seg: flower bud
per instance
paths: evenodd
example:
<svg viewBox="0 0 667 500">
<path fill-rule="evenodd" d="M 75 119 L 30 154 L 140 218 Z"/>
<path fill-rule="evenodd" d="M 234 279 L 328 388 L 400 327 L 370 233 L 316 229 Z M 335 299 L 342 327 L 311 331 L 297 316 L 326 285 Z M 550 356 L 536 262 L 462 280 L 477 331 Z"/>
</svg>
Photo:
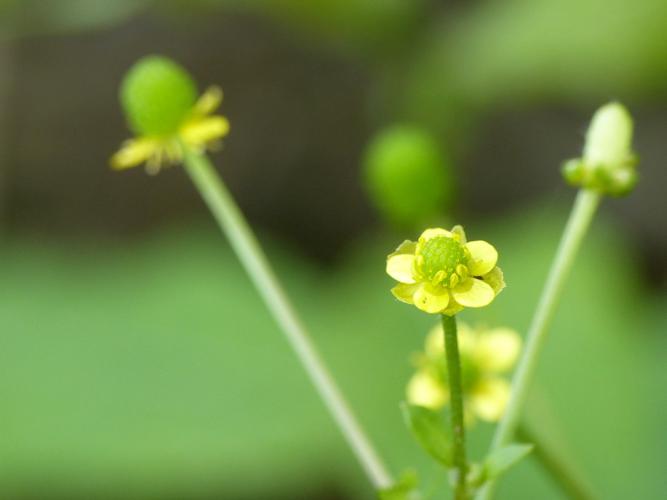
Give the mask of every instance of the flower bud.
<svg viewBox="0 0 667 500">
<path fill-rule="evenodd" d="M 588 129 L 583 154 L 583 162 L 593 167 L 599 166 L 610 170 L 620 166 L 624 166 L 632 155 L 631 148 L 633 129 L 633 124 L 631 116 L 624 106 L 616 102 L 612 102 L 600 108 L 595 114 Z"/>
<path fill-rule="evenodd" d="M 194 106 L 197 96 L 197 91 L 195 83 L 186 70 L 172 60 L 162 56 L 148 56 L 141 59 L 132 66 L 126 75 L 122 83 L 120 93 L 120 99 L 130 126 L 133 131 L 139 135 L 160 136 L 175 134 Z"/>
<path fill-rule="evenodd" d="M 637 179 L 637 174 L 635 169 L 636 159 L 632 149 L 633 121 L 627 109 L 620 103 L 612 102 L 600 108 L 594 115 L 586 135 L 586 139 L 582 158 L 568 160 L 563 166 L 562 173 L 567 182 L 572 185 L 597 191 L 614 196 L 620 196 L 629 193 L 635 186 Z"/>
</svg>

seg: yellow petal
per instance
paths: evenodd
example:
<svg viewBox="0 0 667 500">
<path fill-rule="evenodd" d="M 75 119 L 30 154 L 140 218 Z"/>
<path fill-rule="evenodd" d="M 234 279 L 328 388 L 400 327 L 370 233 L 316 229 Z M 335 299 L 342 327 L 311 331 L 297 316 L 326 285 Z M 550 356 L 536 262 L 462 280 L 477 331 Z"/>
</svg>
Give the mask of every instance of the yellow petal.
<svg viewBox="0 0 667 500">
<path fill-rule="evenodd" d="M 409 304 L 414 304 L 413 297 L 414 294 L 419 285 L 415 284 L 406 284 L 400 283 L 391 289 L 391 293 L 395 296 L 394 297 L 403 302 Z"/>
<path fill-rule="evenodd" d="M 420 236 L 419 240 L 424 242 L 436 237 L 442 236 L 449 237 L 453 237 L 451 232 L 441 228 L 429 228 L 424 231 Z"/>
<path fill-rule="evenodd" d="M 486 372 L 502 372 L 507 371 L 512 368 L 518 357 L 521 347 L 521 339 L 517 332 L 509 328 L 496 328 L 480 336 L 475 349 L 474 356 L 479 369 Z"/>
<path fill-rule="evenodd" d="M 510 385 L 506 380 L 499 378 L 490 378 L 481 381 L 474 386 L 470 394 L 470 406 L 474 413 L 481 419 L 490 422 L 494 422 L 499 420 L 505 410 L 510 394 Z"/>
<path fill-rule="evenodd" d="M 456 288 L 452 289 L 452 295 L 456 302 L 465 307 L 482 307 L 487 305 L 494 299 L 495 294 L 491 286 L 480 280 L 475 278 L 470 278 L 457 286 Z"/>
<path fill-rule="evenodd" d="M 193 115 L 203 116 L 207 115 L 215 111 L 221 104 L 223 97 L 223 93 L 221 87 L 213 86 L 207 89 L 199 98 L 195 104 L 193 110 Z"/>
<path fill-rule="evenodd" d="M 415 283 L 415 280 L 413 276 L 413 272 L 415 260 L 415 256 L 411 254 L 399 254 L 388 257 L 386 265 L 386 270 L 387 274 L 400 283 L 409 284 Z"/>
<path fill-rule="evenodd" d="M 469 405 L 465 405 L 464 408 L 464 425 L 466 429 L 470 428 L 474 425 L 476 421 L 474 412 L 470 407 Z"/>
<path fill-rule="evenodd" d="M 449 294 L 447 290 L 435 290 L 427 285 L 422 283 L 418 287 L 415 292 L 413 298 L 415 306 L 426 313 L 434 314 L 442 312 L 447 306 L 449 302 Z"/>
<path fill-rule="evenodd" d="M 196 120 L 192 120 L 186 123 L 180 130 L 180 136 L 187 145 L 198 147 L 203 146 L 215 140 L 222 138 L 228 133 L 230 128 L 228 120 L 221 116 L 212 116 L 210 117 Z"/>
<path fill-rule="evenodd" d="M 112 168 L 119 170 L 133 167 L 141 164 L 149 160 L 159 149 L 160 141 L 156 139 L 144 137 L 145 138 L 132 139 L 127 141 L 122 145 L 121 149 L 114 154 L 110 161 Z"/>
<path fill-rule="evenodd" d="M 442 324 L 438 323 L 429 332 L 425 341 L 425 351 L 428 356 L 434 358 L 438 358 L 444 355 L 445 350 Z"/>
<path fill-rule="evenodd" d="M 408 384 L 406 392 L 407 399 L 410 404 L 421 406 L 436 410 L 442 408 L 446 403 L 448 399 L 448 392 L 444 385 L 440 383 L 431 375 L 427 372 L 421 371 L 415 374 L 411 379 Z"/>
<path fill-rule="evenodd" d="M 468 263 L 468 268 L 471 274 L 475 276 L 481 276 L 490 272 L 496 265 L 498 258 L 497 250 L 491 245 L 484 241 L 478 240 L 469 242 L 465 245 L 471 255 L 470 261 Z"/>
<path fill-rule="evenodd" d="M 458 323 L 457 328 L 458 345 L 461 355 L 468 357 L 475 349 L 477 343 L 478 337 L 477 333 L 466 323 L 462 321 Z"/>
</svg>

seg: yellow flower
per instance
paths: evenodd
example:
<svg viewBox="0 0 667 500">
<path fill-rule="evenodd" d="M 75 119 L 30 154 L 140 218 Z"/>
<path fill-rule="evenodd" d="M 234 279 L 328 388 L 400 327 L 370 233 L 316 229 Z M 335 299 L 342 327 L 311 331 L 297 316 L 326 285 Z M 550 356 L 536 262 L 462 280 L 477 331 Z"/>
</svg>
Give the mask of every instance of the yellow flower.
<svg viewBox="0 0 667 500">
<path fill-rule="evenodd" d="M 208 89 L 196 100 L 196 87 L 188 73 L 173 61 L 160 56 L 150 56 L 140 60 L 130 69 L 121 88 L 121 98 L 130 126 L 138 136 L 124 142 L 120 150 L 111 157 L 111 164 L 114 169 L 125 169 L 145 163 L 148 173 L 156 174 L 162 166 L 178 164 L 182 160 L 185 147 L 195 151 L 201 151 L 216 146 L 229 131 L 229 122 L 225 117 L 213 114 L 220 105 L 223 97 L 222 90 L 215 86 Z"/>
<path fill-rule="evenodd" d="M 421 310 L 431 314 L 440 313 L 452 316 L 466 307 L 482 307 L 488 305 L 505 286 L 502 271 L 496 266 L 498 254 L 495 248 L 487 242 L 479 240 L 467 242 L 462 226 L 456 226 L 450 231 L 435 227 L 425 230 L 416 242 L 406 240 L 391 254 L 387 257 L 386 272 L 399 283 L 392 290 L 393 295 L 400 301 L 414 305 Z"/>
<path fill-rule="evenodd" d="M 476 417 L 482 420 L 491 422 L 498 421 L 504 412 L 509 397 L 510 387 L 509 383 L 502 375 L 510 371 L 517 359 L 521 348 L 521 339 L 515 331 L 509 328 L 473 329 L 464 323 L 459 323 L 458 330 L 459 349 L 461 358 L 465 416 L 468 423 L 472 423 Z M 425 350 L 416 357 L 417 370 L 409 382 L 407 388 L 407 398 L 409 403 L 436 410 L 445 406 L 449 400 L 444 339 L 441 325 L 436 325 L 428 335 L 425 344 Z"/>
</svg>

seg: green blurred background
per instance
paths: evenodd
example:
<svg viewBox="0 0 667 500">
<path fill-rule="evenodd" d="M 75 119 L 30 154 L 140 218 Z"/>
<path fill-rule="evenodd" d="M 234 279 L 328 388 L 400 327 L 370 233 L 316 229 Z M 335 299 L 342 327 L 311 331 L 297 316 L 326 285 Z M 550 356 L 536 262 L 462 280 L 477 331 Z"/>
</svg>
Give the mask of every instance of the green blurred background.
<svg viewBox="0 0 667 500">
<path fill-rule="evenodd" d="M 483 238 L 497 245 L 509 287 L 491 307 L 464 319 L 526 329 L 574 194 L 560 179 L 559 163 L 579 154 L 588 118 L 598 106 L 613 98 L 625 103 L 636 118 L 641 182 L 630 198 L 606 201 L 569 281 L 530 402 L 531 422 L 579 467 L 604 499 L 667 498 L 666 372 L 667 174 L 665 167 L 667 104 L 667 3 L 663 0 L 490 0 L 482 2 L 419 0 L 212 0 L 155 2 L 136 0 L 0 0 L 0 499 L 292 499 L 337 500 L 373 498 L 372 491 L 250 283 L 181 170 L 172 168 L 151 179 L 139 169 L 121 174 L 110 172 L 107 159 L 128 133 L 116 97 L 123 72 L 141 55 L 160 52 L 181 61 L 204 85 L 221 83 L 232 132 L 215 162 L 255 227 L 329 364 L 393 473 L 415 466 L 427 488 L 439 487 L 435 498 L 446 498 L 443 472 L 431 463 L 404 429 L 398 405 L 411 370 L 409 355 L 420 347 L 432 319 L 391 299 L 384 257 L 403 238 L 416 236 L 421 224 L 462 222 L 471 238 Z M 565 498 L 531 458 L 510 472 L 499 491 L 501 500 Z M 493 429 L 480 424 L 470 433 L 473 459 L 482 457 Z"/>
</svg>

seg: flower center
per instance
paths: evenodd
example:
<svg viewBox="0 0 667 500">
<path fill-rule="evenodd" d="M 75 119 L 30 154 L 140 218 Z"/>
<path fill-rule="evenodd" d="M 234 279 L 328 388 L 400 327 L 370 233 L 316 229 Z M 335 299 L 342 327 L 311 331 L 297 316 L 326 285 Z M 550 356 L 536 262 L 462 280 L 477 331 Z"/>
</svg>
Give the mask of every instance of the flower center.
<svg viewBox="0 0 667 500">
<path fill-rule="evenodd" d="M 420 271 L 425 278 L 437 284 L 444 281 L 445 285 L 449 284 L 450 278 L 458 272 L 462 270 L 460 266 L 466 264 L 468 257 L 466 250 L 459 242 L 452 238 L 444 236 L 439 236 L 426 241 L 420 251 Z M 456 281 L 464 278 L 464 276 L 460 276 Z"/>
</svg>

